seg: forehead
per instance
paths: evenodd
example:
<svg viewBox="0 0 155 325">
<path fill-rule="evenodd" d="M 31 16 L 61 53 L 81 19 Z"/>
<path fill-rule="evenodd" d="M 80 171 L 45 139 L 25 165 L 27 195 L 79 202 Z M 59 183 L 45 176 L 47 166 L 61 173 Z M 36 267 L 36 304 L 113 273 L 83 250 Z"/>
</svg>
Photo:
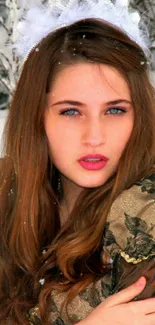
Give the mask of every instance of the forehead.
<svg viewBox="0 0 155 325">
<path fill-rule="evenodd" d="M 118 70 L 112 67 L 103 64 L 83 63 L 79 63 L 68 67 L 58 72 L 54 81 L 52 85 L 51 90 L 52 97 L 57 97 L 66 98 L 73 97 L 78 100 L 85 101 L 95 99 L 103 100 L 108 101 L 108 99 L 118 99 L 116 98 L 130 99 L 130 93 L 129 88 L 125 80 Z"/>
</svg>

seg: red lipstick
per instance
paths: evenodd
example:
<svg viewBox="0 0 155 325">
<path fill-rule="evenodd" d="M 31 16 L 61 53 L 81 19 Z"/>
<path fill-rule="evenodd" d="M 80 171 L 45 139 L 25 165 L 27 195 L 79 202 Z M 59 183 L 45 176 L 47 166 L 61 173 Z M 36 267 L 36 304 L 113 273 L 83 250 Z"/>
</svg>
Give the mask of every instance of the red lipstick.
<svg viewBox="0 0 155 325">
<path fill-rule="evenodd" d="M 107 157 L 100 154 L 90 154 L 80 158 L 79 161 L 80 164 L 84 169 L 89 170 L 99 170 L 104 168 L 106 164 L 109 159 Z"/>
</svg>

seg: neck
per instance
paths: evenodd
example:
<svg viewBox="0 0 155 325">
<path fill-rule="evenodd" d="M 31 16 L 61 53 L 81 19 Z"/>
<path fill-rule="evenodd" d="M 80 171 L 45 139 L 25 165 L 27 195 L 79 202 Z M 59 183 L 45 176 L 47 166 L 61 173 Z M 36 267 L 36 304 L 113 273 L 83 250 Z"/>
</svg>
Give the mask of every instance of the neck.
<svg viewBox="0 0 155 325">
<path fill-rule="evenodd" d="M 80 193 L 82 192 L 83 188 L 79 186 L 62 175 L 61 178 L 61 185 L 63 188 L 63 197 L 60 203 L 60 210 L 61 224 L 64 224 L 67 220 L 69 216 Z"/>
</svg>

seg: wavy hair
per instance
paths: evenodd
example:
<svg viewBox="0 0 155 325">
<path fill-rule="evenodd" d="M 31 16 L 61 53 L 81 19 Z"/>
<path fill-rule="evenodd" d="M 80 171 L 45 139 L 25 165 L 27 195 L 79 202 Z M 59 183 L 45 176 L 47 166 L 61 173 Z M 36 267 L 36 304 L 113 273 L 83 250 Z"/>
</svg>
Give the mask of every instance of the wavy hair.
<svg viewBox="0 0 155 325">
<path fill-rule="evenodd" d="M 94 19 L 88 19 L 78 22 L 68 27 L 64 27 L 50 34 L 37 45 L 31 52 L 23 67 L 10 109 L 5 128 L 3 157 L 0 162 L 0 236 L 1 240 L 0 251 L 0 324 L 7 324 L 8 318 L 12 325 L 23 324 L 29 324 L 26 315 L 29 309 L 33 307 L 38 303 L 43 324 L 48 324 L 48 314 L 50 310 L 50 295 L 53 290 L 67 291 L 66 307 L 76 295 L 101 276 L 101 262 L 99 256 L 102 244 L 104 225 L 112 203 L 123 190 L 128 188 L 138 180 L 148 175 L 152 172 L 155 161 L 155 118 L 154 89 L 149 79 L 149 70 L 146 58 L 141 48 L 122 31 L 103 21 Z M 44 126 L 44 117 L 46 108 L 47 94 L 58 71 L 66 67 L 81 62 L 103 63 L 117 69 L 126 81 L 130 90 L 134 108 L 134 127 L 130 138 L 122 154 L 117 171 L 102 187 L 85 189 L 80 195 L 65 225 L 61 229 L 60 224 L 59 208 L 60 202 L 57 191 L 57 183 L 59 172 L 53 164 L 50 158 L 47 138 Z M 39 282 L 40 277 L 45 279 L 45 283 L 42 287 Z"/>
</svg>

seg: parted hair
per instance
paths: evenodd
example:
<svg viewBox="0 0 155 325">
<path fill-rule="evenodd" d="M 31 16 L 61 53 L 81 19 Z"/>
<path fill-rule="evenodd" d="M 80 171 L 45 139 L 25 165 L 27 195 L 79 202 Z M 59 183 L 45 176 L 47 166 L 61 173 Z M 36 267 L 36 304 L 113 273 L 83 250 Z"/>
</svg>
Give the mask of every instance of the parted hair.
<svg viewBox="0 0 155 325">
<path fill-rule="evenodd" d="M 131 187 L 136 181 L 150 174 L 155 163 L 155 93 L 149 77 L 149 67 L 144 53 L 137 43 L 132 40 L 121 30 L 103 21 L 95 19 L 86 19 L 75 23 L 68 27 L 64 27 L 51 33 L 36 46 L 32 50 L 24 64 L 9 112 L 4 132 L 4 142 L 3 157 L 0 161 L 0 300 L 0 323 L 6 325 L 30 324 L 26 317 L 28 310 L 38 304 L 43 324 L 49 324 L 48 318 L 50 310 L 50 295 L 53 290 L 67 291 L 66 307 L 74 297 L 100 276 L 101 262 L 99 258 L 103 240 L 104 225 L 112 204 L 119 194 L 124 190 Z M 58 196 L 57 187 L 59 172 L 53 164 L 49 154 L 49 149 L 44 124 L 44 117 L 47 106 L 47 94 L 52 88 L 52 83 L 58 72 L 66 67 L 82 62 L 105 64 L 118 70 L 126 81 L 130 90 L 134 111 L 134 125 L 132 133 L 120 159 L 117 171 L 101 187 L 84 189 L 75 204 L 66 223 L 61 228 L 59 212 L 60 199 Z M 39 279 L 45 279 L 44 286 L 40 284 Z"/>
</svg>

